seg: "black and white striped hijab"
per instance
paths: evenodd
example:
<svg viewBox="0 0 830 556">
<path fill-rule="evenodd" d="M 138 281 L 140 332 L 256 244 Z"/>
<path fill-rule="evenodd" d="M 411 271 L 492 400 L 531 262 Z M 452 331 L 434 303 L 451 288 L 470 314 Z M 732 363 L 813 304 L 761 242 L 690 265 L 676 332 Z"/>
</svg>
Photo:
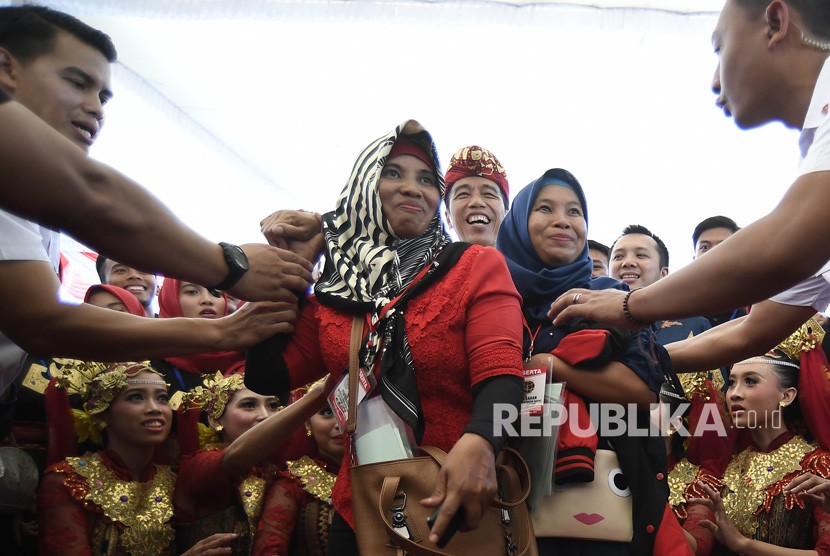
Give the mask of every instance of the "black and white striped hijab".
<svg viewBox="0 0 830 556">
<path fill-rule="evenodd" d="M 358 303 L 369 303 L 381 307 L 403 289 L 422 268 L 432 262 L 438 252 L 449 240 L 440 219 L 438 209 L 423 236 L 417 238 L 399 239 L 383 214 L 378 187 L 382 171 L 395 140 L 401 135 L 406 135 L 432 155 L 435 165 L 437 182 L 442 199 L 445 187 L 435 147 L 431 137 L 417 121 L 408 120 L 386 135 L 372 142 L 358 157 L 351 175 L 338 200 L 335 211 L 326 215 L 323 222 L 327 264 L 323 275 L 315 286 L 315 293 Z"/>
<path fill-rule="evenodd" d="M 374 368 L 382 346 L 386 346 L 381 366 L 380 391 L 385 401 L 400 417 L 412 427 L 419 442 L 423 434 L 424 420 L 414 375 L 415 371 L 402 313 L 397 305 L 380 319 L 380 311 L 410 284 L 419 272 L 434 261 L 438 253 L 450 240 L 444 229 L 437 210 L 423 235 L 417 238 L 399 239 L 382 212 L 379 188 L 381 173 L 396 139 L 402 135 L 419 145 L 433 158 L 441 199 L 444 194 L 445 186 L 434 143 L 430 135 L 415 120 L 408 120 L 388 134 L 372 142 L 358 157 L 351 175 L 338 200 L 335 211 L 324 216 L 323 227 L 327 259 L 323 275 L 315 286 L 315 293 L 321 303 L 352 313 L 368 313 L 370 322 L 377 324 L 366 337 L 361 354 L 361 364 L 368 369 Z"/>
</svg>

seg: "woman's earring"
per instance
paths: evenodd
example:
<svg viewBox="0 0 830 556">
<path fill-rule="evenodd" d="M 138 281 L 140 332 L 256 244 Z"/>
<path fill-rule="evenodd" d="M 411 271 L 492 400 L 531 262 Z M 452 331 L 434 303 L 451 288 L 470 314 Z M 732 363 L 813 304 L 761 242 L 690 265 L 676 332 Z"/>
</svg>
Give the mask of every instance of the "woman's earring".
<svg viewBox="0 0 830 556">
<path fill-rule="evenodd" d="M 787 406 L 787 403 L 783 400 L 779 402 L 780 407 L 783 408 Z"/>
<path fill-rule="evenodd" d="M 312 436 L 312 432 L 310 427 L 308 426 L 306 426 L 306 431 L 307 437 L 311 437 Z"/>
<path fill-rule="evenodd" d="M 223 431 L 224 427 L 220 424 L 218 424 L 213 427 L 213 428 L 217 433 Z"/>
</svg>

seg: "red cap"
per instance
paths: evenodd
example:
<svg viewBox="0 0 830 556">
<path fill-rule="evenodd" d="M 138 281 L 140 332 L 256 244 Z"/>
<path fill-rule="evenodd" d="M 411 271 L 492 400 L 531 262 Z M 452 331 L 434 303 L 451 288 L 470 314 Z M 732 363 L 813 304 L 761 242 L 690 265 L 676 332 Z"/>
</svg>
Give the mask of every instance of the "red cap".
<svg viewBox="0 0 830 556">
<path fill-rule="evenodd" d="M 464 177 L 477 176 L 491 180 L 499 186 L 506 202 L 509 198 L 509 185 L 505 170 L 493 153 L 482 147 L 474 145 L 462 148 L 454 154 L 451 160 L 445 177 L 446 189 L 446 198 L 449 198 L 449 192 L 453 184 Z"/>
</svg>

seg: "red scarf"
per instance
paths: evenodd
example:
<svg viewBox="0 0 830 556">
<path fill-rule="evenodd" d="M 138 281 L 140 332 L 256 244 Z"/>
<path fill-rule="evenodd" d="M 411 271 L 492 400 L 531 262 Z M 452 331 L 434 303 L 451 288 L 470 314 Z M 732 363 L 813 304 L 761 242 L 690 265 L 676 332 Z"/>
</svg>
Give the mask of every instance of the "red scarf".
<svg viewBox="0 0 830 556">
<path fill-rule="evenodd" d="M 165 358 L 170 364 L 179 369 L 194 374 L 201 374 L 220 371 L 224 374 L 232 364 L 244 360 L 244 353 L 236 351 L 225 351 L 185 356 Z M 165 278 L 158 297 L 160 311 L 159 318 L 172 318 L 184 316 L 179 301 L 180 280 L 171 278 Z M 223 291 L 222 296 L 226 302 L 224 316 L 227 316 L 227 296 Z"/>
<path fill-rule="evenodd" d="M 93 294 L 99 291 L 104 291 L 113 295 L 122 302 L 130 314 L 141 317 L 147 317 L 144 308 L 135 296 L 126 290 L 122 288 L 106 284 L 94 284 L 89 287 L 84 298 L 84 302 L 88 303 Z"/>
</svg>

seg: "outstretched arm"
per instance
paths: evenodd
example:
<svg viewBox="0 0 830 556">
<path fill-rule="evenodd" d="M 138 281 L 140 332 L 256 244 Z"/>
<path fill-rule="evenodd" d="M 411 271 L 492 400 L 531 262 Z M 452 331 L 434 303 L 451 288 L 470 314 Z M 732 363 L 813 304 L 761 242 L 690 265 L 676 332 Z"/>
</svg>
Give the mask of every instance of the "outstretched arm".
<svg viewBox="0 0 830 556">
<path fill-rule="evenodd" d="M 326 380 L 317 385 L 304 396 L 284 409 L 269 417 L 256 426 L 249 429 L 240 436 L 226 448 L 223 460 L 223 467 L 230 473 L 237 476 L 241 476 L 269 456 L 299 428 L 321 408 L 325 402 L 326 396 L 333 386 L 330 374 Z"/>
<path fill-rule="evenodd" d="M 768 215 L 733 235 L 704 257 L 637 292 L 630 299 L 630 311 L 640 322 L 652 322 L 663 319 L 688 317 L 703 314 L 712 314 L 761 301 L 815 274 L 830 258 L 830 243 L 826 242 L 828 222 L 825 212 L 830 203 L 830 170 L 802 175 L 790 188 L 776 208 Z M 594 292 L 579 290 L 582 295 L 577 304 L 572 303 L 575 290 L 562 295 L 553 305 L 551 316 L 556 316 L 555 325 L 571 318 L 584 318 L 621 325 L 628 324 L 622 309 L 622 295 L 612 290 Z"/>
<path fill-rule="evenodd" d="M 671 356 L 673 367 L 679 372 L 687 372 L 707 370 L 723 367 L 766 352 L 774 347 L 815 314 L 815 308 L 786 305 L 767 300 L 754 305 L 748 315 L 713 328 L 691 338 L 667 345 L 666 348 Z"/>
<path fill-rule="evenodd" d="M 157 272 L 208 286 L 220 284 L 228 272 L 221 248 L 184 224 L 160 201 L 139 185 L 110 167 L 90 159 L 83 151 L 50 127 L 18 102 L 0 103 L 0 166 L 3 170 L 4 187 L 0 188 L 0 207 L 11 212 L 54 229 L 63 230 L 108 256 L 134 267 Z M 234 296 L 250 300 L 295 300 L 293 291 L 303 291 L 311 281 L 310 263 L 290 252 L 262 244 L 242 245 L 249 259 L 251 269 L 230 291 Z"/>
<path fill-rule="evenodd" d="M 215 320 L 182 318 L 154 319 L 139 317 L 86 304 L 72 305 L 60 302 L 57 296 L 59 284 L 49 263 L 36 261 L 5 261 L 0 264 L 0 329 L 24 350 L 37 355 L 55 355 L 107 361 L 136 360 L 228 350 L 240 350 L 275 334 L 292 331 L 296 315 L 296 304 L 264 302 L 248 304 L 231 316 Z"/>
</svg>

